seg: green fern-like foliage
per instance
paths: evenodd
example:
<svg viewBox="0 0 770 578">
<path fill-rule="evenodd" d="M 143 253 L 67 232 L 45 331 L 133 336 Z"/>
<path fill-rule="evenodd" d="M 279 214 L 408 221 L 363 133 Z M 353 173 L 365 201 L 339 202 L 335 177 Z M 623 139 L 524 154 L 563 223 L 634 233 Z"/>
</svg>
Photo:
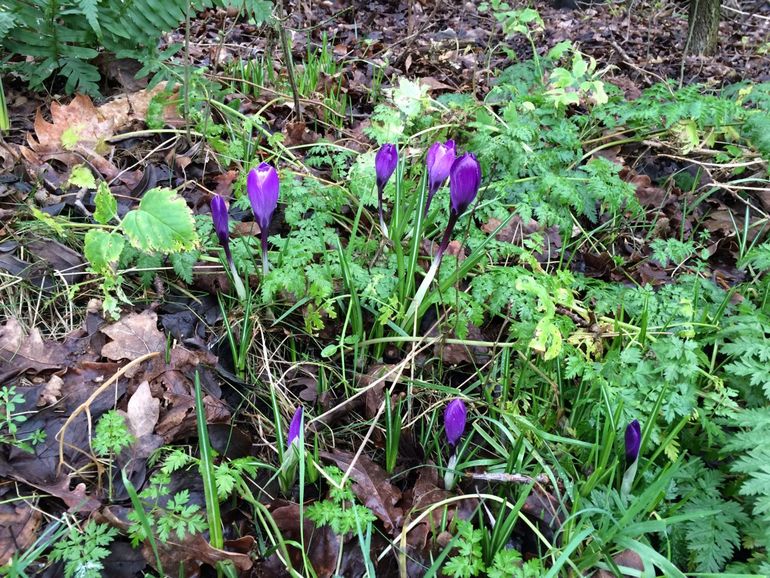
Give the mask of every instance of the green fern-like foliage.
<svg viewBox="0 0 770 578">
<path fill-rule="evenodd" d="M 12 56 L 3 67 L 6 71 L 13 70 L 27 80 L 32 88 L 39 88 L 51 77 L 57 75 L 65 79 L 65 90 L 69 93 L 79 92 L 98 96 L 101 75 L 93 61 L 102 51 L 145 61 L 157 53 L 158 41 L 163 33 L 176 29 L 185 21 L 186 9 L 193 13 L 211 7 L 244 7 L 243 0 L 126 0 L 119 2 L 104 0 L 1 0 L 0 5 L 0 46 Z M 258 23 L 270 19 L 272 3 L 267 0 L 246 0 L 246 10 Z"/>
</svg>

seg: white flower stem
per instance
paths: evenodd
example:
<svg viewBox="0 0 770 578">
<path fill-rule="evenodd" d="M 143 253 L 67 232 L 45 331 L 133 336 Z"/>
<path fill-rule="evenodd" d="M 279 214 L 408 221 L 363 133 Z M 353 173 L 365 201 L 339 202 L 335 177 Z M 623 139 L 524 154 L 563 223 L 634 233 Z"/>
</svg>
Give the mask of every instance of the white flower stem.
<svg viewBox="0 0 770 578">
<path fill-rule="evenodd" d="M 234 286 L 238 297 L 240 301 L 244 302 L 247 298 L 246 290 L 244 285 L 239 275 L 231 257 L 229 260 L 229 264 Z"/>
</svg>

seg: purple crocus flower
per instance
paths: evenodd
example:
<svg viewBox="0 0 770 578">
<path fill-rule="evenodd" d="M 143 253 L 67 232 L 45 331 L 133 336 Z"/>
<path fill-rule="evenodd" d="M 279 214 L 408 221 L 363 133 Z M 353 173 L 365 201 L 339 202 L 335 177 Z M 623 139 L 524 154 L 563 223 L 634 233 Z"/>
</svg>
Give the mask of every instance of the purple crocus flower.
<svg viewBox="0 0 770 578">
<path fill-rule="evenodd" d="M 625 433 L 625 453 L 626 459 L 628 464 L 635 462 L 637 459 L 639 454 L 642 436 L 640 423 L 635 419 L 628 424 Z"/>
<path fill-rule="evenodd" d="M 481 181 L 481 171 L 480 166 L 475 156 L 471 153 L 466 153 L 454 161 L 450 170 L 450 192 L 451 212 L 461 215 L 474 200 L 478 192 Z"/>
<path fill-rule="evenodd" d="M 383 232 L 387 231 L 384 221 L 383 212 L 383 193 L 385 186 L 397 167 L 398 161 L 398 151 L 395 144 L 385 143 L 377 152 L 375 158 L 375 165 L 376 181 L 378 192 L 378 209 L 380 224 Z"/>
<path fill-rule="evenodd" d="M 303 415 L 303 407 L 299 406 L 296 410 L 290 423 L 288 431 L 287 440 L 287 446 L 290 448 L 293 442 L 298 439 L 301 432 L 302 421 Z"/>
<path fill-rule="evenodd" d="M 428 176 L 428 197 L 425 209 L 425 215 L 427 213 L 433 197 L 443 184 L 449 175 L 452 166 L 455 159 L 455 144 L 453 140 L 447 140 L 446 143 L 437 142 L 432 145 L 428 151 L 426 161 Z"/>
<path fill-rule="evenodd" d="M 444 414 L 444 426 L 447 439 L 451 446 L 455 446 L 464 433 L 466 423 L 467 409 L 464 402 L 460 399 L 454 399 L 446 406 Z"/>
<path fill-rule="evenodd" d="M 228 263 L 232 263 L 232 258 L 229 246 L 229 234 L 228 209 L 224 198 L 218 194 L 215 194 L 211 202 L 211 210 L 212 218 L 216 234 L 220 243 L 224 250 Z"/>
<path fill-rule="evenodd" d="M 280 185 L 278 175 L 275 168 L 268 164 L 263 162 L 256 169 L 252 169 L 247 176 L 247 193 L 255 218 L 261 229 L 262 259 L 263 263 L 263 274 L 267 273 L 268 230 L 277 206 Z"/>
<path fill-rule="evenodd" d="M 465 153 L 454 161 L 451 167 L 449 175 L 450 183 L 450 212 L 447 227 L 437 253 L 436 258 L 439 262 L 450 241 L 455 224 L 459 218 L 476 197 L 481 183 L 481 169 L 476 157 L 471 153 Z"/>
</svg>

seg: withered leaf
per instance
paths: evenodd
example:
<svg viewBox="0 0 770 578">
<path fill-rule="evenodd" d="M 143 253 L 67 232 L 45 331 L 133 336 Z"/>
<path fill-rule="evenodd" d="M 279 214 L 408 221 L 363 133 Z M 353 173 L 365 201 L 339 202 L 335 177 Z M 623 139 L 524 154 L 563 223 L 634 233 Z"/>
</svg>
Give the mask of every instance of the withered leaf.
<svg viewBox="0 0 770 578">
<path fill-rule="evenodd" d="M 339 540 L 328 525 L 317 529 L 309 518 L 303 517 L 303 527 L 305 536 L 310 537 L 306 554 L 312 565 L 314 573 L 319 577 L 328 578 L 334 574 L 336 567 L 339 548 Z M 287 503 L 276 508 L 272 512 L 272 516 L 284 539 L 296 541 L 300 540 L 300 514 L 299 505 L 295 503 Z M 288 550 L 292 560 L 292 565 L 296 568 L 303 568 L 303 562 L 302 557 L 296 549 Z"/>
<path fill-rule="evenodd" d="M 21 154 L 35 172 L 47 161 L 54 158 L 70 167 L 82 163 L 83 157 L 106 178 L 111 180 L 118 178 L 130 186 L 136 185 L 140 176 L 134 172 L 121 172 L 118 167 L 105 157 L 110 148 L 105 141 L 114 134 L 114 121 L 100 113 L 88 96 L 78 95 L 68 104 L 63 105 L 53 101 L 51 105 L 51 123 L 45 120 L 38 109 L 34 123 L 35 134 L 27 136 L 28 147 L 20 147 Z"/>
<path fill-rule="evenodd" d="M 640 572 L 644 572 L 644 564 L 640 556 L 636 552 L 627 549 L 613 556 L 613 560 L 620 570 L 627 569 L 636 570 Z M 612 578 L 616 576 L 616 573 L 601 569 L 594 573 L 592 578 Z M 630 577 L 637 574 L 628 574 L 624 573 L 620 575 L 623 578 Z"/>
<path fill-rule="evenodd" d="M 16 551 L 22 551 L 29 547 L 36 539 L 36 533 L 42 517 L 42 513 L 25 502 L 0 504 L 0 566 L 6 564 Z"/>
<path fill-rule="evenodd" d="M 187 535 L 183 541 L 170 540 L 166 543 L 161 542 L 157 544 L 162 565 L 164 569 L 177 569 L 184 568 L 184 576 L 192 576 L 198 574 L 201 564 L 207 564 L 213 567 L 219 562 L 230 561 L 241 572 L 246 572 L 251 569 L 253 563 L 249 555 L 237 552 L 231 552 L 215 548 L 200 534 Z M 149 544 L 145 543 L 142 551 L 148 563 L 152 565 L 156 564 L 155 556 Z"/>
<path fill-rule="evenodd" d="M 134 435 L 139 439 L 152 433 L 155 426 L 158 420 L 160 411 L 160 401 L 152 396 L 148 382 L 145 380 L 139 386 L 129 400 L 127 406 L 127 413 L 130 427 Z"/>
</svg>

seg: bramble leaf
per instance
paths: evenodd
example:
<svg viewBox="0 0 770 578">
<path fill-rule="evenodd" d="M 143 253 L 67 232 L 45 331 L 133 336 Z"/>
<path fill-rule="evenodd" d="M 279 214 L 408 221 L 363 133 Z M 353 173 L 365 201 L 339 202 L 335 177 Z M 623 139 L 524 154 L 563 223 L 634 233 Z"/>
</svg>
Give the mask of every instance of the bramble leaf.
<svg viewBox="0 0 770 578">
<path fill-rule="evenodd" d="M 172 253 L 192 248 L 198 243 L 192 213 L 183 199 L 172 190 L 165 188 L 155 188 L 146 192 L 137 209 L 130 211 L 122 220 L 122 228 L 132 245 L 141 250 L 151 252 Z"/>
<path fill-rule="evenodd" d="M 112 273 L 124 248 L 125 240 L 123 236 L 117 233 L 108 232 L 101 229 L 93 229 L 88 231 L 85 237 L 84 248 L 84 253 L 94 271 L 98 273 Z"/>
<path fill-rule="evenodd" d="M 94 219 L 99 223 L 106 224 L 111 220 L 117 216 L 117 202 L 106 183 L 100 182 L 95 197 L 95 211 L 93 215 Z"/>
</svg>

